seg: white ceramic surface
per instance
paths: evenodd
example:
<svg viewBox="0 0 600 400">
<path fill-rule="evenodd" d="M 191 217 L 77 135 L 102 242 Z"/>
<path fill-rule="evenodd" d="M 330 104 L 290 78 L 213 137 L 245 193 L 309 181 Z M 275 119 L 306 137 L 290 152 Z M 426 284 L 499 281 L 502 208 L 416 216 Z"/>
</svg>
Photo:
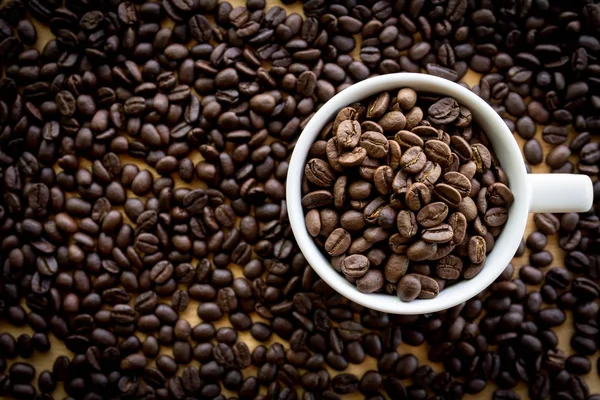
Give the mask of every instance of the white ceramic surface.
<svg viewBox="0 0 600 400">
<path fill-rule="evenodd" d="M 591 209 L 593 198 L 592 183 L 588 176 L 567 174 L 527 174 L 519 146 L 500 116 L 483 100 L 469 90 L 448 80 L 424 74 L 397 73 L 379 76 L 356 83 L 335 96 L 319 109 L 304 129 L 295 146 L 290 162 L 286 186 L 287 207 L 290 223 L 297 242 L 306 259 L 321 278 L 337 291 L 349 299 L 366 307 L 385 312 L 399 314 L 423 314 L 447 309 L 474 297 L 488 286 L 500 275 L 512 258 L 524 234 L 529 212 L 583 212 Z M 301 182 L 309 149 L 321 130 L 341 108 L 383 91 L 398 89 L 409 86 L 419 92 L 430 92 L 450 96 L 470 109 L 475 120 L 486 133 L 502 166 L 509 178 L 509 185 L 516 199 L 509 212 L 509 219 L 480 273 L 472 279 L 459 282 L 442 290 L 436 298 L 403 302 L 395 295 L 361 293 L 340 274 L 331 267 L 330 262 L 316 246 L 306 229 L 301 201 Z"/>
</svg>

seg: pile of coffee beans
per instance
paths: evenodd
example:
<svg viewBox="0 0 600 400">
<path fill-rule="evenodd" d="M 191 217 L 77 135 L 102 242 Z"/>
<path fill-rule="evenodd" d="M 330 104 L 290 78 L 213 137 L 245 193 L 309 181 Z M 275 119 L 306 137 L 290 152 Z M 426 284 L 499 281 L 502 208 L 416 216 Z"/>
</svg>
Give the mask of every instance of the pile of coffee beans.
<svg viewBox="0 0 600 400">
<path fill-rule="evenodd" d="M 321 136 L 311 148 L 304 175 L 302 204 L 306 212 L 305 219 L 307 231 L 331 258 L 333 267 L 364 293 L 383 292 L 398 295 L 402 301 L 434 298 L 445 287 L 461 279 L 471 279 L 481 271 L 489 253 L 508 218 L 508 210 L 514 199 L 504 172 L 498 163 L 485 134 L 472 119 L 471 111 L 452 98 L 428 94 L 418 94 L 411 88 L 403 88 L 395 92 L 383 92 L 366 101 L 343 108 L 323 130 Z"/>
<path fill-rule="evenodd" d="M 526 142 L 524 150 L 528 164 L 545 163 L 555 171 L 599 174 L 600 149 L 594 138 L 600 132 L 599 57 L 600 6 L 589 1 L 397 0 L 285 0 L 278 5 L 260 0 L 235 1 L 199 0 L 4 0 L 0 7 L 0 224 L 0 397 L 23 399 L 282 399 L 338 399 L 349 393 L 371 399 L 459 399 L 468 393 L 499 400 L 520 399 L 516 386 L 526 386 L 532 399 L 598 400 L 585 382 L 597 382 L 598 302 L 599 234 L 598 208 L 577 216 L 537 215 L 537 233 L 523 242 L 518 254 L 530 259 L 519 259 L 483 294 L 446 312 L 417 316 L 396 316 L 368 310 L 340 296 L 316 276 L 297 249 L 288 223 L 284 191 L 289 157 L 299 133 L 320 105 L 349 85 L 373 75 L 402 71 L 425 72 L 460 82 L 469 68 L 483 76 L 471 89 L 491 104 Z M 566 256 L 555 260 L 546 245 L 558 234 Z M 566 323 L 573 325 L 572 339 L 559 341 L 554 329 Z M 429 356 L 418 361 L 408 346 L 420 346 Z M 347 368 L 352 364 L 372 367 L 358 376 Z M 37 362 L 52 350 L 52 368 Z M 545 159 L 541 144 L 556 146 Z"/>
</svg>

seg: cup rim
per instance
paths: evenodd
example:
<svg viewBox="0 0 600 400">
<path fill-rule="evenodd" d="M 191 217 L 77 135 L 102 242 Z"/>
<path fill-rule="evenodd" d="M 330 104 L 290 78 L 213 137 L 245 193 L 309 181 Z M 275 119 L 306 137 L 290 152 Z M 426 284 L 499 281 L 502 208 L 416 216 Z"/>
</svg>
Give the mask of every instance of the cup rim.
<svg viewBox="0 0 600 400">
<path fill-rule="evenodd" d="M 352 85 L 330 99 L 315 113 L 298 138 L 290 160 L 286 185 L 286 201 L 289 220 L 296 241 L 307 261 L 318 275 L 337 292 L 360 305 L 380 311 L 396 314 L 424 314 L 444 310 L 464 302 L 477 295 L 492 283 L 502 273 L 513 257 L 525 231 L 531 198 L 531 194 L 526 182 L 527 174 L 519 146 L 503 120 L 489 104 L 468 89 L 448 80 L 430 75 L 414 73 L 393 73 L 370 78 Z M 301 185 L 304 169 L 310 148 L 322 129 L 340 109 L 354 102 L 362 100 L 382 91 L 398 89 L 409 86 L 419 92 L 437 93 L 452 97 L 471 110 L 473 117 L 488 137 L 503 168 L 507 174 L 515 199 L 509 211 L 509 218 L 487 259 L 482 271 L 472 279 L 458 282 L 442 290 L 436 298 L 415 300 L 411 302 L 402 302 L 397 296 L 379 293 L 361 293 L 332 267 L 330 261 L 325 258 L 306 229 L 303 209 L 301 205 Z"/>
</svg>

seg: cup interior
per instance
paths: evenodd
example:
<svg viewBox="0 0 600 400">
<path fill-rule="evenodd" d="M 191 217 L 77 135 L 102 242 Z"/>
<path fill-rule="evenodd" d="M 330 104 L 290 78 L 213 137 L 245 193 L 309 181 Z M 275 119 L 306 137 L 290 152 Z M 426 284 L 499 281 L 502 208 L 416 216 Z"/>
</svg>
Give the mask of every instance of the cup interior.
<svg viewBox="0 0 600 400">
<path fill-rule="evenodd" d="M 525 230 L 530 200 L 530 193 L 526 183 L 526 173 L 524 161 L 517 143 L 512 134 L 500 116 L 483 100 L 469 90 L 455 83 L 441 78 L 423 74 L 405 73 L 396 73 L 371 78 L 355 84 L 336 95 L 320 108 L 307 125 L 299 137 L 291 158 L 286 187 L 287 206 L 291 226 L 298 244 L 306 259 L 320 277 L 341 294 L 353 301 L 371 309 L 397 314 L 423 314 L 443 310 L 464 302 L 478 294 L 493 282 L 503 271 L 512 258 L 518 247 Z M 508 176 L 510 188 L 514 195 L 514 202 L 510 208 L 508 221 L 487 258 L 485 266 L 479 274 L 471 279 L 458 282 L 442 290 L 436 298 L 403 303 L 397 296 L 385 294 L 369 294 L 360 292 L 339 273 L 333 269 L 330 262 L 317 247 L 305 227 L 303 210 L 301 204 L 301 182 L 309 150 L 322 129 L 336 114 L 342 108 L 352 103 L 363 100 L 380 92 L 398 89 L 408 86 L 418 92 L 429 92 L 453 97 L 461 104 L 470 109 L 474 119 L 489 138 L 500 164 Z"/>
</svg>

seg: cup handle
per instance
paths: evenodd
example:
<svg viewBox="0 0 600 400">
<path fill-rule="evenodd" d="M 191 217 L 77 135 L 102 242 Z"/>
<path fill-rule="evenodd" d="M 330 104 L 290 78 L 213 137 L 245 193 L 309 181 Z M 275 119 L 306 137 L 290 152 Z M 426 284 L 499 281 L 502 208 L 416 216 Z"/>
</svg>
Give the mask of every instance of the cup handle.
<svg viewBox="0 0 600 400">
<path fill-rule="evenodd" d="M 573 174 L 528 174 L 527 177 L 529 189 L 531 194 L 530 211 L 538 213 L 545 212 L 555 213 L 574 212 L 584 212 L 589 211 L 593 203 L 593 185 L 591 180 L 587 175 Z"/>
</svg>

